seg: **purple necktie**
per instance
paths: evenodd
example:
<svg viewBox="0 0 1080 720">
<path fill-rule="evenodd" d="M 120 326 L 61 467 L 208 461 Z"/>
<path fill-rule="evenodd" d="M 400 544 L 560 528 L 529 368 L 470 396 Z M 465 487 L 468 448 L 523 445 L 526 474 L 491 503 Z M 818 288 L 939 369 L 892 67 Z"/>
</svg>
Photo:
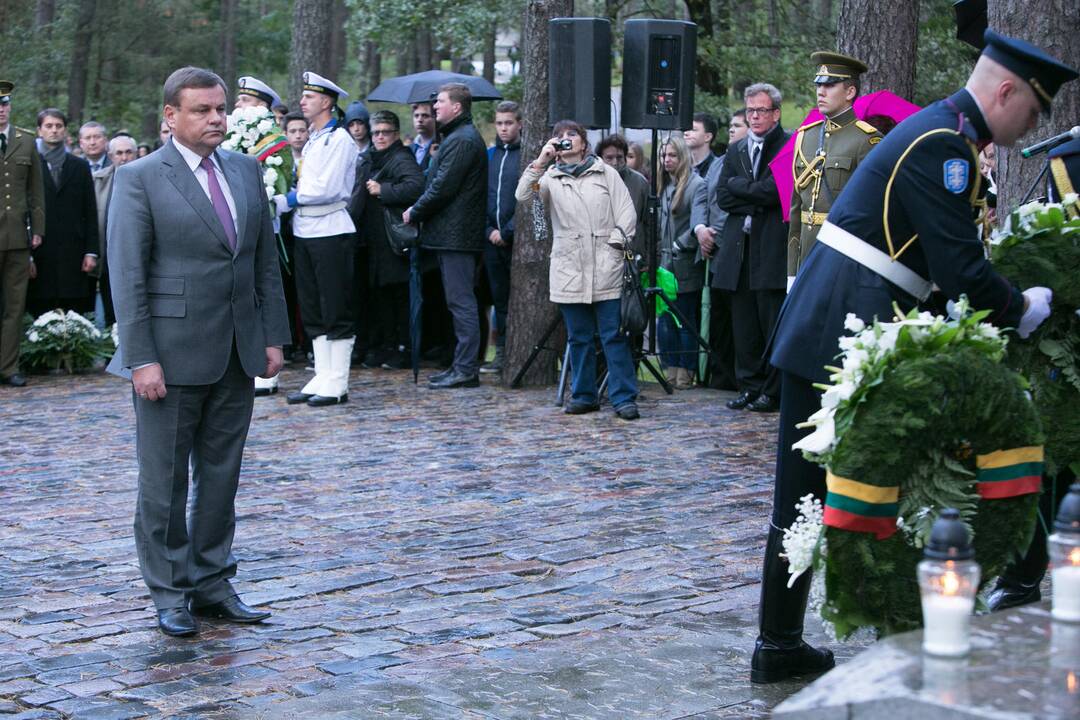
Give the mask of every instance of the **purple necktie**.
<svg viewBox="0 0 1080 720">
<path fill-rule="evenodd" d="M 234 222 L 228 204 L 217 177 L 214 165 L 209 157 L 205 157 L 200 164 L 207 174 L 210 196 L 216 214 L 223 227 L 230 248 L 235 251 L 236 247 L 236 232 Z"/>
</svg>

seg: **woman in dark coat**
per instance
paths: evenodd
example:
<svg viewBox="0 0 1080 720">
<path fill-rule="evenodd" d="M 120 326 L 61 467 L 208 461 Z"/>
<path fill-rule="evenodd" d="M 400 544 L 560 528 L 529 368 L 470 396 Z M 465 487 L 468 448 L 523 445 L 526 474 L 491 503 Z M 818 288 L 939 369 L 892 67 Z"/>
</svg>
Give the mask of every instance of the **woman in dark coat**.
<svg viewBox="0 0 1080 720">
<path fill-rule="evenodd" d="M 399 136 L 400 121 L 392 111 L 379 111 L 371 117 L 371 159 L 364 179 L 364 198 L 360 227 L 368 251 L 370 284 L 375 305 L 370 315 L 374 326 L 371 333 L 373 349 L 385 358 L 381 366 L 390 370 L 408 367 L 410 354 L 409 341 L 409 262 L 407 257 L 397 255 L 390 247 L 385 228 L 384 204 L 399 215 L 419 198 L 424 188 L 424 176 L 413 155 L 402 143 Z"/>
</svg>

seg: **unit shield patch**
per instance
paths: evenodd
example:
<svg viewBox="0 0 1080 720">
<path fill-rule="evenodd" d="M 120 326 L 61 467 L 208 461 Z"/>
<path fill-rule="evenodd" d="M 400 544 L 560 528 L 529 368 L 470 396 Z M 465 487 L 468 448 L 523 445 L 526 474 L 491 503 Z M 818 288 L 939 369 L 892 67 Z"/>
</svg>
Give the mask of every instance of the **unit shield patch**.
<svg viewBox="0 0 1080 720">
<path fill-rule="evenodd" d="M 970 166 L 968 162 L 962 159 L 952 159 L 945 161 L 943 170 L 945 187 L 952 193 L 957 194 L 963 193 L 968 187 Z"/>
</svg>

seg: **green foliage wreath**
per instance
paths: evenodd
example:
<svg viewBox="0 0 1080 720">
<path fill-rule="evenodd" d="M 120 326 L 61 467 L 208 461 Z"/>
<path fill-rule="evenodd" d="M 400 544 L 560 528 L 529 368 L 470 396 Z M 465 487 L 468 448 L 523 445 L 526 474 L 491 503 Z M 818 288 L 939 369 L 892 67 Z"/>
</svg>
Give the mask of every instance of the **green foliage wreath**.
<svg viewBox="0 0 1080 720">
<path fill-rule="evenodd" d="M 1004 230 L 995 235 L 992 257 L 995 268 L 1018 287 L 1045 286 L 1054 292 L 1051 315 L 1027 340 L 1010 342 L 1006 362 L 1026 377 L 1046 432 L 1047 470 L 1053 475 L 1059 467 L 1073 465 L 1075 471 L 1080 469 L 1080 318 L 1076 313 L 1080 307 L 1080 204 L 1074 194 L 1062 204 L 1029 203 L 1011 214 Z"/>
<path fill-rule="evenodd" d="M 958 321 L 913 314 L 895 323 L 877 323 L 865 328 L 851 315 L 848 323 L 857 335 L 841 339 L 845 367 L 834 368 L 833 385 L 824 387 L 823 409 L 808 421 L 819 429 L 797 445 L 811 461 L 826 465 L 830 474 L 830 493 L 825 506 L 825 524 L 813 560 L 818 580 L 824 578 L 824 593 L 817 592 L 821 615 L 842 639 L 860 627 L 873 627 L 880 636 L 905 631 L 921 626 L 920 598 L 915 569 L 934 520 L 942 509 L 955 506 L 973 534 L 977 561 L 982 565 L 984 583 L 1000 574 L 1005 565 L 1028 546 L 1034 529 L 1037 493 L 985 500 L 977 488 L 976 457 L 1007 449 L 1039 446 L 1043 439 L 1039 418 L 1025 391 L 1025 380 L 1001 363 L 1006 342 L 993 327 L 979 322 L 987 313 L 968 313 L 966 300 L 960 301 Z M 879 540 L 875 534 L 830 525 L 830 504 L 837 505 L 832 482 L 836 476 L 872 489 L 899 488 L 893 517 L 865 519 L 894 534 Z"/>
</svg>

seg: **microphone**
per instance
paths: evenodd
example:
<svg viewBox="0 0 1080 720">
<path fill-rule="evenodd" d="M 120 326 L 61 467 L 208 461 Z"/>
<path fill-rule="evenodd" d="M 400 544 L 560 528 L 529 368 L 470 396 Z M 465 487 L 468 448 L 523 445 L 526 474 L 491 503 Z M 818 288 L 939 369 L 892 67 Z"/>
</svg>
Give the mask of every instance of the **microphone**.
<svg viewBox="0 0 1080 720">
<path fill-rule="evenodd" d="M 1080 126 L 1075 126 L 1070 130 L 1052 137 L 1021 150 L 1021 154 L 1025 159 L 1048 151 L 1068 141 L 1075 139 L 1080 139 Z"/>
</svg>

